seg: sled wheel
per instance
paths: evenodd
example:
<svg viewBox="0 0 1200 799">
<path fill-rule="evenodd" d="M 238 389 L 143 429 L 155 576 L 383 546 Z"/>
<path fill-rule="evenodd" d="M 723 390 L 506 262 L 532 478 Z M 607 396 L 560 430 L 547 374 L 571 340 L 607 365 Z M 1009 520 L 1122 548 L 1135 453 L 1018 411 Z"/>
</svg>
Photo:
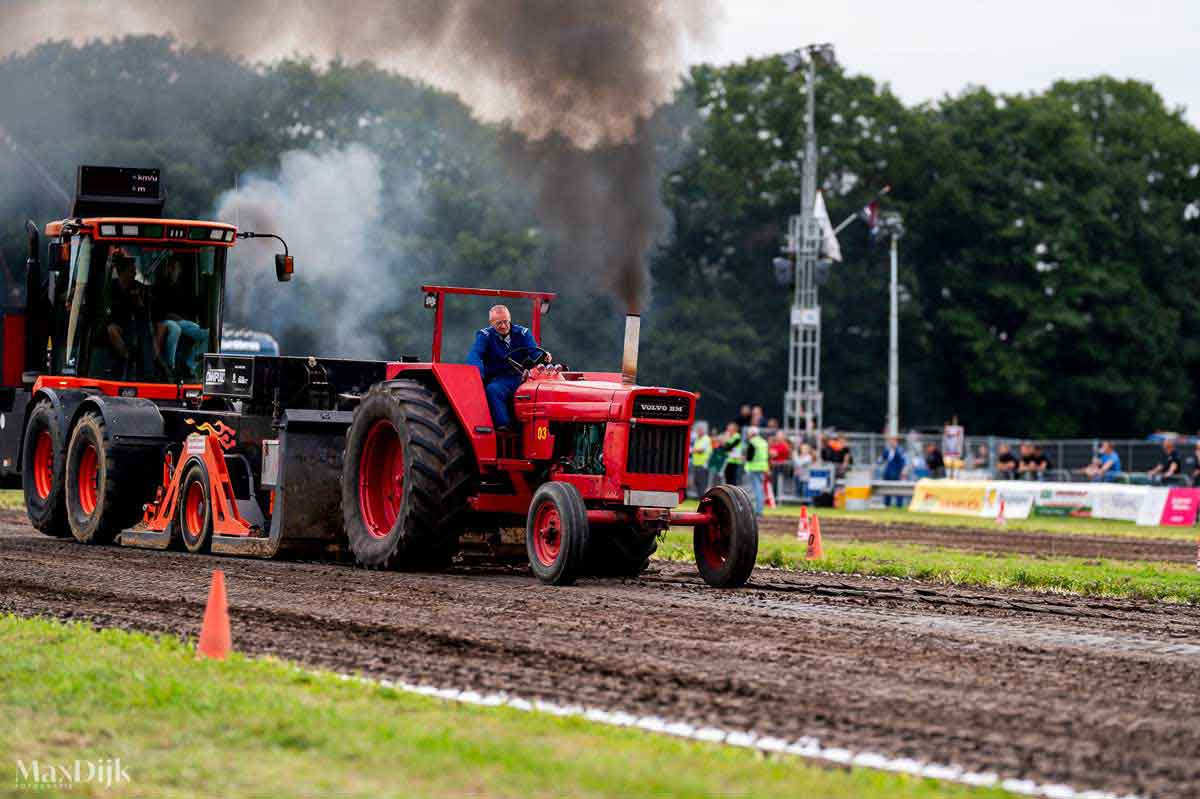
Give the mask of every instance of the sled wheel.
<svg viewBox="0 0 1200 799">
<path fill-rule="evenodd" d="M 700 501 L 699 511 L 711 513 L 712 523 L 694 527 L 694 555 L 701 576 L 711 587 L 734 588 L 744 585 L 752 573 L 758 550 L 758 522 L 749 498 L 741 488 L 725 485 L 711 488 Z"/>
<path fill-rule="evenodd" d="M 569 483 L 550 482 L 541 486 L 534 494 L 527 517 L 526 542 L 528 555 L 533 573 L 542 582 L 554 585 L 568 585 L 573 583 L 581 572 L 589 534 L 585 505 L 577 488 Z"/>
<path fill-rule="evenodd" d="M 181 484 L 177 520 L 181 540 L 188 552 L 195 553 L 207 552 L 211 549 L 213 527 L 210 484 L 207 471 L 201 462 L 194 460 L 187 465 Z"/>
</svg>

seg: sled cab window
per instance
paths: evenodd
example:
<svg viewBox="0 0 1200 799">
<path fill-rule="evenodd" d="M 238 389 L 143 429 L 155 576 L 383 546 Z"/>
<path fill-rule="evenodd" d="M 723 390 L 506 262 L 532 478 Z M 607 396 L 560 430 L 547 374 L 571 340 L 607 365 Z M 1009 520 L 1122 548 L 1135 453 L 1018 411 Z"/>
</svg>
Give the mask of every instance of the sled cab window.
<svg viewBox="0 0 1200 799">
<path fill-rule="evenodd" d="M 83 305 L 78 315 L 88 321 L 76 325 L 73 339 L 69 328 L 65 340 L 73 341 L 65 364 L 79 364 L 78 373 L 85 376 L 134 382 L 199 382 L 203 354 L 215 350 L 220 311 L 220 289 L 225 253 L 213 247 L 160 246 L 128 243 L 97 243 L 90 253 L 85 289 L 68 289 L 69 302 Z"/>
</svg>

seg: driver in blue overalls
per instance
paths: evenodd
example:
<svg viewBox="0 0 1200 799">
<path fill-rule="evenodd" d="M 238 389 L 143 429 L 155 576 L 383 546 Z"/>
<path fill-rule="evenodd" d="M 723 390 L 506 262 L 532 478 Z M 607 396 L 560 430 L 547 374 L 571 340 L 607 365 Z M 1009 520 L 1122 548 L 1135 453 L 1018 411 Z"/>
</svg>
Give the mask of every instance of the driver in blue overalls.
<svg viewBox="0 0 1200 799">
<path fill-rule="evenodd" d="M 512 324 L 510 311 L 505 305 L 494 305 L 489 312 L 489 327 L 479 330 L 466 362 L 480 370 L 496 431 L 508 430 L 511 426 L 509 401 L 524 378 L 522 365 L 528 358 L 549 363 L 551 359 L 550 353 L 540 348 L 529 330 L 522 326 Z"/>
</svg>

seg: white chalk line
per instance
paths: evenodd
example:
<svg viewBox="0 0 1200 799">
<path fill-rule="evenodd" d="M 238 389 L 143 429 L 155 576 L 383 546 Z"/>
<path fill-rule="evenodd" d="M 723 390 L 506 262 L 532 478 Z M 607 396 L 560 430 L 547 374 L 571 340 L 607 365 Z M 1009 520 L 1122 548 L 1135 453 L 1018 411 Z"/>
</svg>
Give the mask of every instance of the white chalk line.
<svg viewBox="0 0 1200 799">
<path fill-rule="evenodd" d="M 563 705 L 539 699 L 530 700 L 504 693 L 490 693 L 414 684 L 409 682 L 336 673 L 338 678 L 444 700 L 485 707 L 505 707 L 521 711 L 542 713 L 559 717 L 573 717 L 611 726 L 632 728 L 704 742 L 753 749 L 769 754 L 788 755 L 845 766 L 866 768 L 958 783 L 976 787 L 997 787 L 1015 794 L 1060 799 L 1142 799 L 1135 794 L 1120 795 L 1102 790 L 1080 790 L 1065 784 L 1039 783 L 1032 780 L 1001 778 L 997 773 L 972 771 L 958 766 L 892 757 L 879 753 L 824 746 L 815 738 L 807 736 L 791 741 L 747 731 L 739 731 L 710 726 L 698 726 L 682 721 L 672 721 L 656 716 L 640 716 L 621 711 L 612 711 L 575 705 Z M 315 674 L 325 674 L 329 672 L 311 671 Z"/>
</svg>

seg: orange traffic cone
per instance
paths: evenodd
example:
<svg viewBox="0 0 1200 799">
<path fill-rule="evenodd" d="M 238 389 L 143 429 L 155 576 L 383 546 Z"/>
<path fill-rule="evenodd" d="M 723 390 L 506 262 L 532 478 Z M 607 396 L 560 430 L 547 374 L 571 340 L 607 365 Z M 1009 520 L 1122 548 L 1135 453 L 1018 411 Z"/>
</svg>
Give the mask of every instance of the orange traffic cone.
<svg viewBox="0 0 1200 799">
<path fill-rule="evenodd" d="M 222 570 L 214 570 L 212 582 L 196 653 L 201 656 L 221 660 L 225 659 L 231 651 L 231 636 L 224 576 Z"/>
<path fill-rule="evenodd" d="M 807 506 L 802 505 L 800 509 L 800 513 L 796 535 L 797 539 L 802 540 L 807 540 L 810 532 L 810 521 L 807 510 Z"/>
<path fill-rule="evenodd" d="M 823 559 L 824 555 L 819 518 L 814 514 L 811 519 L 811 529 L 807 541 L 807 545 L 806 560 L 818 560 Z"/>
<path fill-rule="evenodd" d="M 1005 500 L 1000 499 L 999 509 L 996 521 L 997 526 L 1002 527 L 1006 527 L 1005 504 Z"/>
</svg>

